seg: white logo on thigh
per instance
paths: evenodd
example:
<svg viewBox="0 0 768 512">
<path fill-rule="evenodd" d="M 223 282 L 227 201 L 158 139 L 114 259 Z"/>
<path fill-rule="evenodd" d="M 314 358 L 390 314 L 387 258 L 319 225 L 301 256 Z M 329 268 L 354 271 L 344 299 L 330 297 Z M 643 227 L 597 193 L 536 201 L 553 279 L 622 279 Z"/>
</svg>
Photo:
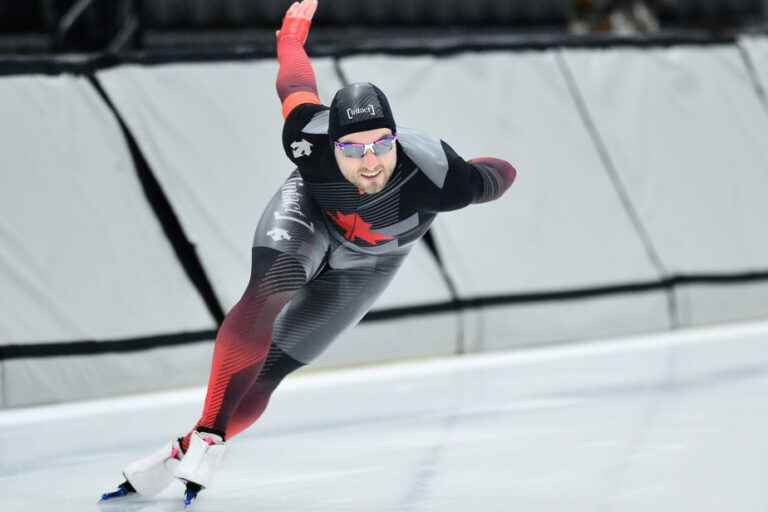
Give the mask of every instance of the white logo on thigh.
<svg viewBox="0 0 768 512">
<path fill-rule="evenodd" d="M 300 141 L 296 141 L 291 144 L 291 148 L 293 151 L 293 157 L 298 158 L 304 156 L 308 156 L 312 154 L 312 150 L 311 149 L 313 145 L 309 142 L 304 139 Z"/>
<path fill-rule="evenodd" d="M 313 222 L 301 220 L 298 216 L 308 218 L 302 210 L 302 193 L 300 189 L 304 186 L 302 179 L 299 176 L 288 180 L 281 190 L 282 212 L 274 212 L 274 218 L 278 221 L 285 220 L 299 224 L 309 229 L 311 233 L 315 232 L 314 226 Z"/>
<path fill-rule="evenodd" d="M 267 232 L 267 236 L 270 236 L 275 242 L 283 240 L 292 240 L 292 238 L 289 233 L 289 232 L 283 229 L 279 228 L 273 228 L 271 231 Z"/>
</svg>

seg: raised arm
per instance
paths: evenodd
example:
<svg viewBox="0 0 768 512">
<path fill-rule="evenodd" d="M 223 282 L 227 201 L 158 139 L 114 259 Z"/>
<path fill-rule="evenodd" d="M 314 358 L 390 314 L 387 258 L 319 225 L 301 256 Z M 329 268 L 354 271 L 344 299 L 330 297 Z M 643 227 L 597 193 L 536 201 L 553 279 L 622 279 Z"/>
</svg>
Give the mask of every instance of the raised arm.
<svg viewBox="0 0 768 512">
<path fill-rule="evenodd" d="M 297 106 L 304 103 L 320 104 L 314 71 L 304 48 L 304 44 L 308 36 L 313 16 L 317 8 L 317 0 L 303 0 L 299 2 L 294 2 L 286 13 L 280 30 L 276 33 L 277 41 L 277 53 L 279 68 L 276 86 L 278 95 L 282 104 L 283 117 L 287 118 L 290 112 Z"/>
</svg>

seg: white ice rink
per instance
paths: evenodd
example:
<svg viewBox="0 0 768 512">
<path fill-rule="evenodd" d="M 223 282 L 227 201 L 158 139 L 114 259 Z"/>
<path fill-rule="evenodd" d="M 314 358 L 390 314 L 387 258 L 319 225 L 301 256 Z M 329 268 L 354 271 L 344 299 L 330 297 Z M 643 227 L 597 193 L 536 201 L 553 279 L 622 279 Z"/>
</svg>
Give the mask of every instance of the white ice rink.
<svg viewBox="0 0 768 512">
<path fill-rule="evenodd" d="M 212 487 L 202 493 L 194 508 L 199 512 L 282 511 L 417 511 L 464 512 L 509 511 L 767 511 L 768 499 L 768 323 L 754 323 L 600 342 L 301 375 L 289 378 L 275 395 L 272 404 L 258 425 L 230 442 L 226 460 Z M 0 512 L 83 512 L 100 510 L 96 499 L 121 481 L 120 468 L 191 426 L 199 415 L 203 391 L 197 390 L 12 411 L 0 413 Z M 102 507 L 115 512 L 182 510 L 180 484 L 154 500 L 138 500 Z"/>
</svg>

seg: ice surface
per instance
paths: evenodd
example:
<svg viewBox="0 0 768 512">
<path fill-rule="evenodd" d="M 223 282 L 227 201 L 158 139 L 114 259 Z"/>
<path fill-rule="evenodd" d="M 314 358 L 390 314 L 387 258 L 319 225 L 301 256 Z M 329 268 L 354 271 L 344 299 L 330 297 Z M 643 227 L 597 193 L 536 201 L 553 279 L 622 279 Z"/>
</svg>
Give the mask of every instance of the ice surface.
<svg viewBox="0 0 768 512">
<path fill-rule="evenodd" d="M 507 353 L 497 353 L 297 376 L 284 383 L 262 421 L 232 441 L 223 468 L 195 506 L 196 511 L 423 511 L 460 512 L 501 511 L 763 511 L 768 509 L 768 440 L 768 323 L 756 323 Z M 0 412 L 0 511 L 98 511 L 97 497 L 120 482 L 120 469 L 128 462 L 156 448 L 196 420 L 203 391 L 189 391 L 13 411 Z M 138 500 L 102 507 L 112 512 L 142 512 L 182 510 L 180 484 L 153 500 Z"/>
</svg>

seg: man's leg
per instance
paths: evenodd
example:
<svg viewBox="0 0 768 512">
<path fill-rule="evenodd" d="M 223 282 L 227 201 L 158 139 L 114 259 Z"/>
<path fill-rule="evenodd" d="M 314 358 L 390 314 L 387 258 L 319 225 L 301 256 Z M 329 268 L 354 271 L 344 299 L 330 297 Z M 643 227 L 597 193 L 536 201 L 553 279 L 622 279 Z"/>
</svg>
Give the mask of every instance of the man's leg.
<svg viewBox="0 0 768 512">
<path fill-rule="evenodd" d="M 245 429 L 258 419 L 265 409 L 272 393 L 287 374 L 312 361 L 342 332 L 358 323 L 390 282 L 404 259 L 405 253 L 383 256 L 370 256 L 350 253 L 341 246 L 332 256 L 331 264 L 335 263 L 342 268 L 325 267 L 320 274 L 298 290 L 275 320 L 272 332 L 272 347 L 260 374 L 240 402 L 227 428 L 227 438 L 235 435 Z"/>
<path fill-rule="evenodd" d="M 217 334 L 203 414 L 193 429 L 182 438 L 172 441 L 154 453 L 128 465 L 123 472 L 126 479 L 115 492 L 104 494 L 103 500 L 113 499 L 135 492 L 151 495 L 161 491 L 177 477 L 187 482 L 186 502 L 191 503 L 199 490 L 207 486 L 212 474 L 224 451 L 223 440 L 250 425 L 232 421 L 236 409 L 251 389 L 257 389 L 256 381 L 269 357 L 275 320 L 282 309 L 301 288 L 317 273 L 324 263 L 330 246 L 330 239 L 317 206 L 304 192 L 304 183 L 298 172 L 294 172 L 277 192 L 261 217 L 253 243 L 250 279 L 242 297 L 227 315 Z"/>
<path fill-rule="evenodd" d="M 217 434 L 226 439 L 248 426 L 239 421 L 232 424 L 233 415 L 241 402 L 255 385 L 270 351 L 275 320 L 284 307 L 320 268 L 324 261 L 329 247 L 329 239 L 317 207 L 304 193 L 302 178 L 295 171 L 273 198 L 263 214 L 256 231 L 252 253 L 252 268 L 249 283 L 242 297 L 229 313 L 218 331 L 203 413 L 194 430 Z M 185 452 L 189 444 L 191 432 L 183 438 L 181 446 Z"/>
<path fill-rule="evenodd" d="M 256 247 L 252 249 L 252 271 L 249 283 L 242 297 L 227 315 L 217 334 L 203 413 L 195 426 L 195 430 L 215 433 L 225 438 L 231 418 L 240 401 L 255 381 L 266 359 L 271 343 L 274 320 L 285 305 L 306 282 L 307 276 L 303 267 L 293 255 L 280 252 L 270 248 Z M 184 438 L 181 449 L 186 451 L 191 433 Z"/>
<path fill-rule="evenodd" d="M 289 356 L 273 343 L 258 376 L 249 389 L 244 395 L 231 419 L 226 431 L 226 437 L 230 438 L 245 430 L 258 420 L 265 410 L 272 394 L 286 375 L 305 365 Z"/>
</svg>

